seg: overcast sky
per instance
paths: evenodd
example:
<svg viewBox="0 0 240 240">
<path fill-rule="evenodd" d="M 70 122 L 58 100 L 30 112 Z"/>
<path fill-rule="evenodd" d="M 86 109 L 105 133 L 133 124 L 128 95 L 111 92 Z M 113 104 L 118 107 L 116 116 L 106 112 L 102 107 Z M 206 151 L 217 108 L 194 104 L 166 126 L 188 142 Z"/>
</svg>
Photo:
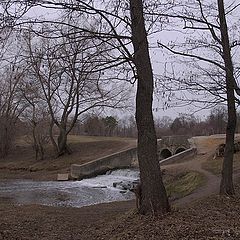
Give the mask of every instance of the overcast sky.
<svg viewBox="0 0 240 240">
<path fill-rule="evenodd" d="M 177 105 L 172 105 L 170 101 L 170 103 L 171 107 L 167 109 L 164 109 L 163 103 L 161 97 L 160 99 L 158 95 L 158 100 L 155 96 L 154 105 L 154 114 L 156 117 L 167 116 L 175 117 L 179 115 L 179 113 L 191 113 L 196 112 L 196 115 L 200 116 L 202 118 L 209 114 L 209 110 L 204 110 L 198 111 L 199 109 L 188 106 L 186 107 L 174 107 Z M 29 11 L 27 15 L 32 17 L 49 19 L 53 19 L 57 17 L 58 17 L 59 9 L 58 11 L 54 10 L 48 10 L 38 7 L 34 7 Z M 162 50 L 150 50 L 151 54 L 153 69 L 155 73 L 161 73 L 163 68 L 165 59 L 164 58 L 160 51 Z M 161 40 L 164 40 L 169 39 L 174 40 L 178 39 L 182 37 L 181 34 L 177 33 L 178 32 L 172 33 L 168 33 L 164 32 L 160 35 Z M 154 37 L 153 39 L 151 36 L 150 40 L 150 44 L 154 43 L 158 37 Z M 236 2 L 240 2 L 239 0 L 238 0 L 234 2 Z M 232 2 L 234 1 L 226 1 L 228 2 Z"/>
</svg>

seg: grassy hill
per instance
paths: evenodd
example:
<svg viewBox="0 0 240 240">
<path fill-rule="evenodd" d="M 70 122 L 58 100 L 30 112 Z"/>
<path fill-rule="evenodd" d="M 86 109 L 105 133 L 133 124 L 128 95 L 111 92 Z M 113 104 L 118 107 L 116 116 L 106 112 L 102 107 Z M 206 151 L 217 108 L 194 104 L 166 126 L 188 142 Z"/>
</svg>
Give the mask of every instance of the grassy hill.
<svg viewBox="0 0 240 240">
<path fill-rule="evenodd" d="M 55 158 L 52 146 L 49 144 L 46 149 L 46 156 L 44 160 L 35 160 L 34 150 L 30 144 L 23 138 L 18 139 L 14 150 L 4 159 L 0 159 L 0 178 L 29 178 L 39 180 L 55 180 L 57 173 L 65 173 L 69 172 L 71 164 L 76 163 L 81 164 L 128 148 L 136 146 L 136 140 L 134 139 L 111 137 L 104 137 L 82 136 L 70 135 L 68 139 L 70 147 L 73 153 L 69 155 L 62 156 L 58 158 Z"/>
</svg>

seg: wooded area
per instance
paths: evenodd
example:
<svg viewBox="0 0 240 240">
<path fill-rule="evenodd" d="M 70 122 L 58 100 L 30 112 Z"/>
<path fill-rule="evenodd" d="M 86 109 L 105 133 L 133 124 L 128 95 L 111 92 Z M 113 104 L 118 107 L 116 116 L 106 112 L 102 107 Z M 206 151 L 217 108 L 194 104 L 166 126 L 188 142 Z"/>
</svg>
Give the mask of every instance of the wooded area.
<svg viewBox="0 0 240 240">
<path fill-rule="evenodd" d="M 237 124 L 237 109 L 240 93 L 238 84 L 239 72 L 239 23 L 238 14 L 240 4 L 236 1 L 230 1 L 226 3 L 222 0 L 168 1 L 116 0 L 61 1 L 41 0 L 28 1 L 5 0 L 0 3 L 1 54 L 0 59 L 2 79 L 0 87 L 1 157 L 5 157 L 13 147 L 18 126 L 27 126 L 30 130 L 34 148 L 36 152 L 36 158 L 44 159 L 44 144 L 50 140 L 58 157 L 72 152 L 66 141 L 69 133 L 76 131 L 81 124 L 85 124 L 85 133 L 94 132 L 92 126 L 101 125 L 97 131 L 111 136 L 117 128 L 117 119 L 113 116 L 106 115 L 100 118 L 100 113 L 106 109 L 131 109 L 131 92 L 136 85 L 136 124 L 130 117 L 131 135 L 135 136 L 137 128 L 138 151 L 141 185 L 141 196 L 140 213 L 161 214 L 168 212 L 170 208 L 163 183 L 157 156 L 157 137 L 168 133 L 196 135 L 226 133 L 226 143 L 220 191 L 224 195 L 234 195 L 233 172 L 234 136 Z M 157 97 L 162 97 L 163 107 L 174 105 L 192 105 L 203 109 L 214 108 L 206 120 L 198 120 L 191 116 L 180 116 L 172 122 L 166 118 L 154 122 L 153 111 L 153 98 L 154 90 Z M 205 130 L 197 132 L 200 126 Z"/>
</svg>

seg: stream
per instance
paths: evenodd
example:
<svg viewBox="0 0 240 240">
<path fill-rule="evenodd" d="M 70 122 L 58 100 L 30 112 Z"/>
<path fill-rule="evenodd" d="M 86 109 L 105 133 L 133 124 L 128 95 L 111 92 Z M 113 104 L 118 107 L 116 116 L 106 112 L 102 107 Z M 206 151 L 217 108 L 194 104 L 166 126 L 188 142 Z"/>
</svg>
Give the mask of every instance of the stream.
<svg viewBox="0 0 240 240">
<path fill-rule="evenodd" d="M 125 169 L 121 170 L 116 170 L 93 178 L 85 179 L 78 181 L 68 181 L 64 182 L 54 181 L 45 181 L 19 180 L 0 180 L 0 199 L 8 199 L 15 204 L 21 205 L 30 204 L 36 204 L 52 206 L 79 207 L 108 202 L 129 200 L 134 198 L 134 194 L 125 187 L 130 188 L 132 183 L 139 179 L 139 171 L 132 169 Z"/>
</svg>

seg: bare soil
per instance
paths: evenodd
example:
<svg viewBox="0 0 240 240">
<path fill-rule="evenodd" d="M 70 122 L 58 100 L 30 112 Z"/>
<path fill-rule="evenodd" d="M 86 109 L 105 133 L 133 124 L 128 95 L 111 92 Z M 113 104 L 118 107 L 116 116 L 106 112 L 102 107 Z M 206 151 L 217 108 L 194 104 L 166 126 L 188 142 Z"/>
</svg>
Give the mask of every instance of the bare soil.
<svg viewBox="0 0 240 240">
<path fill-rule="evenodd" d="M 57 208 L 33 205 L 23 206 L 13 206 L 8 203 L 4 203 L 0 204 L 0 239 L 15 240 L 65 240 L 118 239 L 157 239 L 173 239 L 214 239 L 218 240 L 233 239 L 240 239 L 240 217 L 239 213 L 240 209 L 240 198 L 239 194 L 234 198 L 230 198 L 215 196 L 208 197 L 180 208 L 173 207 L 172 212 L 164 216 L 159 217 L 141 216 L 134 210 L 134 202 L 118 202 L 87 207 L 77 209 L 73 208 Z M 238 188 L 238 194 L 240 189 Z"/>
<path fill-rule="evenodd" d="M 202 163 L 212 158 L 214 151 L 216 147 L 222 139 L 216 138 L 199 138 L 194 140 L 198 148 L 198 154 L 195 158 L 187 159 L 181 163 L 169 165 L 163 167 L 169 172 L 191 170 L 201 172 L 206 178 L 205 185 L 195 191 L 191 194 L 183 198 L 171 203 L 172 207 L 172 212 L 164 216 L 155 217 L 138 215 L 135 209 L 135 202 L 131 201 L 110 203 L 80 208 L 72 208 L 50 207 L 34 205 L 14 206 L 9 199 L 0 199 L 0 239 L 7 239 L 12 240 L 16 239 L 33 240 L 37 239 L 50 240 L 66 240 L 116 239 L 183 239 L 240 239 L 240 182 L 238 177 L 235 181 L 236 185 L 236 197 L 232 198 L 218 196 L 219 177 L 202 168 Z"/>
<path fill-rule="evenodd" d="M 46 156 L 44 160 L 35 160 L 35 157 L 33 149 L 31 145 L 21 139 L 18 142 L 16 147 L 8 157 L 0 160 L 0 179 L 18 179 L 20 178 L 38 180 L 57 180 L 57 173 L 69 173 L 71 164 L 81 164 L 124 150 L 132 147 L 136 147 L 136 139 L 102 137 L 74 136 L 69 136 L 69 146 L 73 153 L 72 154 L 63 156 L 59 158 L 55 157 L 52 149 L 50 146 L 46 148 Z"/>
</svg>

